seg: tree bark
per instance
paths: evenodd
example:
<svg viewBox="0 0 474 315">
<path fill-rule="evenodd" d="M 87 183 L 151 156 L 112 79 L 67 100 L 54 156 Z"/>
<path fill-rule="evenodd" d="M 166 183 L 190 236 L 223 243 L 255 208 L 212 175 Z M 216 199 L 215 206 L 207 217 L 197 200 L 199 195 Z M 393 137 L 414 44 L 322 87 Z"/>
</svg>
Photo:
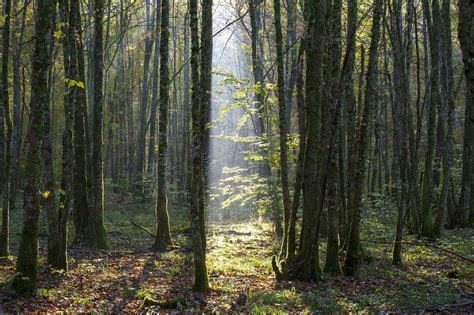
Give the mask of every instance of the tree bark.
<svg viewBox="0 0 474 315">
<path fill-rule="evenodd" d="M 365 96 L 361 122 L 360 128 L 358 133 L 357 148 L 357 163 L 355 171 L 354 182 L 359 184 L 354 186 L 353 196 L 350 205 L 351 225 L 348 237 L 348 248 L 346 254 L 344 265 L 344 272 L 348 275 L 354 275 L 358 267 L 360 247 L 360 227 L 362 204 L 363 185 L 366 175 L 366 162 L 369 136 L 368 131 L 369 120 L 377 97 L 377 74 L 378 52 L 380 37 L 380 23 L 382 11 L 382 0 L 375 0 L 374 7 L 369 55 L 366 79 Z"/>
<path fill-rule="evenodd" d="M 468 95 L 466 99 L 466 112 L 465 123 L 464 146 L 465 151 L 464 156 L 469 161 L 463 165 L 464 167 L 463 172 L 466 172 L 469 184 L 469 205 L 468 224 L 472 226 L 474 225 L 474 200 L 473 196 L 474 186 L 474 57 L 474 2 L 467 0 L 461 0 L 458 2 L 459 8 L 459 15 L 458 36 L 460 41 L 463 58 L 463 62 L 465 66 L 465 71 L 467 90 Z"/>
<path fill-rule="evenodd" d="M 31 81 L 30 126 L 27 137 L 28 141 L 27 158 L 25 167 L 24 219 L 16 268 L 17 275 L 11 280 L 11 287 L 17 292 L 30 295 L 36 291 L 37 283 L 38 251 L 38 223 L 40 208 L 41 153 L 41 144 L 44 138 L 44 124 L 43 113 L 49 103 L 48 78 L 48 70 L 50 66 L 49 46 L 52 40 L 51 20 L 53 15 L 54 7 L 53 1 L 45 0 L 37 0 L 37 16 Z"/>
<path fill-rule="evenodd" d="M 10 116 L 9 93 L 9 82 L 8 78 L 9 74 L 10 37 L 11 21 L 11 0 L 4 0 L 4 22 L 2 36 L 2 59 L 0 85 L 0 178 L 0 195 L 3 195 L 2 220 L 2 228 L 0 238 L 0 257 L 5 256 L 9 256 L 9 208 L 10 178 L 12 123 Z"/>
<path fill-rule="evenodd" d="M 161 7 L 161 19 L 160 68 L 160 108 L 159 131 L 159 140 L 157 166 L 158 170 L 157 179 L 157 199 L 156 203 L 157 229 L 155 241 L 152 247 L 155 250 L 165 250 L 171 243 L 171 239 L 169 223 L 168 206 L 168 202 L 166 193 L 167 185 L 166 177 L 168 134 L 168 117 L 169 95 L 170 80 L 169 79 L 169 25 L 170 7 L 169 0 L 162 0 Z"/>
<path fill-rule="evenodd" d="M 110 247 L 107 237 L 106 230 L 104 224 L 104 193 L 102 148 L 103 146 L 103 70 L 103 24 L 104 0 L 95 0 L 94 7 L 94 14 L 95 20 L 94 25 L 93 60 L 94 92 L 93 101 L 94 99 L 93 120 L 93 150 L 92 154 L 93 170 L 93 180 L 92 184 L 93 198 L 93 207 L 88 217 L 88 242 L 91 246 L 95 246 L 102 249 L 106 249 Z"/>
</svg>

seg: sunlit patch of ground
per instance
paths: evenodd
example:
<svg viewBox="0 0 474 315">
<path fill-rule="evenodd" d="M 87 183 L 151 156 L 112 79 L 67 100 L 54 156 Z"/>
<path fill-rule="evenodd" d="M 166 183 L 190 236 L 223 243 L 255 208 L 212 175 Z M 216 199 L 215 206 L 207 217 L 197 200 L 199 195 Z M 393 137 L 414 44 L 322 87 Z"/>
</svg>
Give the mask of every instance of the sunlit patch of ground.
<svg viewBox="0 0 474 315">
<path fill-rule="evenodd" d="M 154 212 L 149 202 L 139 203 L 135 202 L 121 203 L 109 199 L 106 218 L 112 250 L 96 252 L 85 248 L 71 248 L 70 253 L 70 271 L 66 273 L 46 273 L 44 258 L 40 262 L 39 288 L 37 297 L 27 299 L 9 294 L 5 290 L 0 293 L 0 312 L 55 311 L 101 311 L 113 313 L 161 310 L 221 312 L 231 311 L 239 296 L 246 295 L 246 303 L 240 303 L 235 309 L 244 312 L 385 311 L 474 311 L 474 265 L 430 247 L 406 245 L 404 249 L 404 266 L 400 270 L 391 265 L 391 244 L 364 242 L 364 249 L 370 260 L 361 265 L 359 277 L 324 276 L 322 281 L 317 283 L 284 282 L 276 283 L 270 264 L 272 255 L 278 253 L 277 241 L 273 234 L 271 225 L 253 220 L 240 222 L 212 222 L 208 229 L 208 251 L 207 258 L 210 284 L 213 289 L 206 295 L 192 293 L 192 253 L 189 240 L 190 235 L 186 208 L 173 207 L 171 213 L 172 231 L 176 247 L 166 253 L 152 253 L 148 249 L 153 239 L 143 231 L 133 226 L 131 221 L 154 231 Z M 395 212 L 387 203 L 368 207 L 364 214 L 362 238 L 366 240 L 391 240 L 393 236 L 393 223 Z M 436 245 L 456 252 L 470 259 L 474 259 L 474 229 L 448 231 Z M 0 281 L 5 280 L 14 273 L 14 262 L 0 264 Z M 19 224 L 14 226 L 12 233 L 13 253 L 17 251 Z M 162 305 L 146 308 L 141 304 L 149 297 Z M 21 215 L 18 211 L 12 215 L 12 222 L 20 222 Z M 42 224 L 42 255 L 44 255 L 45 228 Z M 410 235 L 405 239 L 414 242 L 420 241 Z M 324 239 L 321 246 L 323 263 L 325 244 Z"/>
</svg>

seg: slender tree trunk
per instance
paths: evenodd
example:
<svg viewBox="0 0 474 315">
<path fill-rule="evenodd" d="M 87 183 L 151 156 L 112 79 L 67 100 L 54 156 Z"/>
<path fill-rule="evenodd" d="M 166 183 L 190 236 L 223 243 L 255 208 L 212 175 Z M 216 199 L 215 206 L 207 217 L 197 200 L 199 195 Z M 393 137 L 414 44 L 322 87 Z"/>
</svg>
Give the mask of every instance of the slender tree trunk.
<svg viewBox="0 0 474 315">
<path fill-rule="evenodd" d="M 286 256 L 287 243 L 288 239 L 288 227 L 290 219 L 290 211 L 291 205 L 288 175 L 288 131 L 287 114 L 285 92 L 285 79 L 284 66 L 283 43 L 283 37 L 281 23 L 281 7 L 280 0 L 274 0 L 275 30 L 276 37 L 277 63 L 278 78 L 277 87 L 278 92 L 279 116 L 280 142 L 280 167 L 281 185 L 283 198 L 284 234 L 280 256 Z"/>
<path fill-rule="evenodd" d="M 344 265 L 344 270 L 347 275 L 354 275 L 357 270 L 359 260 L 360 244 L 360 226 L 362 205 L 363 183 L 365 181 L 366 169 L 366 162 L 369 136 L 368 131 L 369 117 L 371 117 L 372 110 L 376 101 L 378 50 L 380 38 L 380 23 L 382 11 L 382 0 L 376 0 L 374 6 L 374 11 L 372 25 L 371 39 L 369 51 L 369 58 L 367 72 L 364 103 L 360 128 L 358 133 L 357 154 L 357 162 L 354 180 L 359 185 L 355 185 L 352 199 L 350 205 L 351 225 L 348 237 L 348 248 L 346 254 Z"/>
<path fill-rule="evenodd" d="M 0 85 L 0 178 L 0 195 L 3 195 L 2 220 L 2 228 L 0 238 L 0 257 L 5 256 L 9 256 L 9 209 L 10 177 L 12 124 L 10 116 L 9 93 L 9 82 L 8 78 L 9 74 L 10 37 L 11 21 L 11 0 L 4 0 L 4 20 L 2 36 L 2 59 Z"/>
<path fill-rule="evenodd" d="M 421 235 L 428 237 L 434 237 L 434 222 L 432 205 L 433 175 L 433 162 L 435 154 L 436 138 L 435 129 L 436 131 L 436 110 L 439 106 L 440 101 L 439 80 L 439 32 L 440 16 L 438 0 L 432 0 L 432 10 L 433 20 L 431 16 L 430 6 L 428 0 L 423 0 L 423 9 L 426 19 L 430 44 L 431 75 L 429 85 L 430 94 L 428 104 L 428 118 L 427 131 L 428 135 L 423 177 L 422 188 L 422 197 L 421 212 L 422 218 Z"/>
<path fill-rule="evenodd" d="M 474 186 L 474 60 L 472 57 L 474 54 L 474 4 L 468 0 L 460 0 L 458 3 L 460 12 L 459 19 L 458 32 L 465 68 L 467 91 L 468 95 L 466 99 L 466 109 L 465 126 L 464 142 L 465 157 L 469 160 L 463 166 L 469 169 L 462 171 L 468 173 L 469 189 L 469 209 L 468 222 L 472 227 L 474 224 L 474 200 L 473 196 Z"/>
<path fill-rule="evenodd" d="M 296 251 L 296 227 L 297 215 L 300 203 L 303 181 L 304 164 L 306 149 L 306 127 L 305 110 L 304 87 L 304 43 L 301 42 L 298 54 L 297 65 L 297 77 L 296 81 L 298 120 L 299 136 L 299 147 L 298 158 L 295 173 L 295 178 L 293 200 L 292 199 L 290 220 L 288 226 L 288 241 L 287 254 L 283 271 L 286 275 L 293 268 Z"/>
<path fill-rule="evenodd" d="M 150 17 L 155 15 L 149 13 L 150 0 L 146 0 L 146 12 L 147 10 L 146 19 L 146 36 L 144 42 L 145 46 L 144 51 L 144 64 L 142 82 L 142 88 L 140 102 L 140 118 L 138 135 L 138 139 L 136 163 L 136 173 L 142 175 L 144 170 L 146 141 L 146 134 L 148 129 L 148 125 L 146 120 L 149 94 L 149 74 L 150 62 L 152 54 L 153 43 L 154 41 L 150 34 L 151 34 L 153 28 L 154 18 Z"/>
<path fill-rule="evenodd" d="M 88 240 L 89 244 L 101 248 L 106 249 L 110 247 L 107 238 L 106 230 L 104 224 L 104 193 L 103 170 L 102 144 L 103 140 L 103 70 L 103 24 L 104 0 L 95 0 L 94 6 L 95 20 L 94 24 L 93 71 L 94 81 L 93 140 L 93 150 L 92 154 L 93 168 L 93 180 L 92 184 L 93 196 L 93 207 L 88 217 Z"/>
<path fill-rule="evenodd" d="M 87 162 L 89 154 L 88 135 L 88 131 L 87 98 L 85 89 L 75 85 L 73 115 L 73 131 L 74 135 L 73 140 L 74 156 L 73 161 L 73 188 L 74 208 L 76 227 L 76 242 L 80 242 L 87 239 L 87 229 L 92 200 L 90 197 L 90 189 L 91 175 L 87 171 Z M 73 30 L 70 46 L 74 59 L 76 70 L 76 81 L 85 86 L 85 62 L 82 31 L 82 27 L 79 3 L 76 1 L 70 1 L 70 22 L 73 26 Z M 68 216 L 65 212 L 63 219 L 63 223 Z M 63 224 L 63 231 L 67 227 Z"/>
<path fill-rule="evenodd" d="M 408 141 L 409 133 L 407 121 L 408 121 L 407 113 L 410 105 L 409 98 L 408 75 L 406 66 L 406 52 L 404 48 L 402 22 L 402 2 L 397 0 L 393 2 L 393 9 L 390 15 L 390 19 L 391 31 L 390 35 L 393 46 L 393 51 L 394 69 L 393 73 L 394 83 L 394 94 L 393 112 L 392 116 L 394 128 L 394 150 L 398 163 L 400 175 L 400 185 L 398 195 L 398 213 L 392 261 L 394 265 L 400 266 L 402 262 L 401 252 L 402 248 L 402 240 L 404 221 L 406 210 L 408 203 L 408 172 L 410 168 L 409 162 L 408 149 L 409 144 Z"/>
<path fill-rule="evenodd" d="M 190 0 L 189 5 L 191 37 L 192 102 L 192 128 L 193 150 L 193 161 L 191 191 L 191 227 L 193 238 L 194 266 L 194 290 L 201 292 L 205 292 L 209 290 L 208 277 L 206 263 L 206 237 L 204 227 L 204 210 L 203 206 L 205 203 L 205 174 L 204 170 L 205 148 L 204 142 L 205 132 L 203 123 L 205 120 L 206 111 L 205 107 L 209 104 L 203 94 L 208 92 L 202 88 L 207 86 L 207 81 L 202 83 L 202 79 L 211 76 L 209 59 L 199 44 L 198 17 L 198 9 L 197 0 Z M 211 31 L 210 41 L 212 38 L 212 0 L 205 0 L 203 3 L 203 13 L 206 12 L 206 20 L 203 15 L 202 27 Z M 201 45 L 205 43 L 209 38 L 201 38 Z M 211 49 L 211 58 L 212 56 L 212 47 L 207 47 Z M 205 29 L 202 34 L 206 35 Z M 205 64 L 202 63 L 206 60 Z"/>
<path fill-rule="evenodd" d="M 21 21 L 16 27 L 20 29 L 12 33 L 13 59 L 13 107 L 14 105 L 13 121 L 12 150 L 10 185 L 10 194 L 9 199 L 10 211 L 15 210 L 16 206 L 15 204 L 20 182 L 19 177 L 20 176 L 19 171 L 21 148 L 22 140 L 21 136 L 22 126 L 22 107 L 21 84 L 21 70 L 22 44 L 24 36 L 26 24 L 26 12 L 30 2 L 25 0 L 23 4 L 24 9 L 22 14 Z M 14 5 L 18 17 L 19 13 L 19 0 L 15 0 Z"/>
<path fill-rule="evenodd" d="M 153 170 L 155 163 L 156 156 L 155 158 L 156 145 L 155 141 L 156 133 L 156 128 L 157 112 L 159 100 L 159 91 L 158 87 L 159 79 L 158 73 L 160 60 L 160 41 L 161 19 L 161 0 L 157 0 L 156 5 L 156 19 L 154 37 L 155 46 L 154 51 L 153 65 L 152 76 L 153 83 L 152 84 L 152 98 L 151 103 L 150 126 L 149 146 L 148 155 L 149 153 L 148 162 L 148 172 L 149 174 L 153 173 Z"/>
<path fill-rule="evenodd" d="M 156 212 L 157 220 L 157 229 L 155 241 L 152 247 L 155 250 L 163 250 L 171 244 L 171 240 L 168 210 L 168 202 L 166 193 L 167 185 L 166 177 L 168 134 L 168 117 L 169 95 L 170 80 L 169 79 L 169 27 L 170 7 L 169 0 L 162 0 L 161 7 L 161 28 L 160 59 L 161 63 L 160 68 L 160 109 L 159 132 L 158 161 L 157 190 Z"/>
<path fill-rule="evenodd" d="M 445 216 L 448 212 L 448 200 L 449 188 L 451 180 L 452 153 L 454 122 L 454 116 L 455 104 L 453 94 L 453 76 L 452 53 L 451 28 L 451 23 L 450 0 L 443 0 L 442 9 L 441 39 L 442 69 L 442 80 L 443 84 L 441 85 L 443 93 L 442 97 L 444 105 L 447 111 L 445 117 L 440 121 L 444 124 L 446 119 L 446 131 L 442 156 L 441 192 L 439 199 L 434 231 L 434 235 L 438 237 L 441 235 L 441 231 Z"/>
</svg>

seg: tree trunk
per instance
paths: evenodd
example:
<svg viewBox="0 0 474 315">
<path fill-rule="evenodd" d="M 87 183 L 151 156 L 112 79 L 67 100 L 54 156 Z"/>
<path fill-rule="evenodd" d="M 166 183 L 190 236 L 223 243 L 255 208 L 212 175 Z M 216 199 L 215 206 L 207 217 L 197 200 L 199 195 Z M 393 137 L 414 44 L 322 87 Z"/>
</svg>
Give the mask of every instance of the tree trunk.
<svg viewBox="0 0 474 315">
<path fill-rule="evenodd" d="M 160 40 L 161 18 L 161 0 L 157 0 L 156 7 L 156 19 L 154 37 L 155 46 L 154 51 L 152 79 L 153 80 L 152 87 L 151 113 L 150 116 L 150 129 L 148 157 L 148 173 L 152 175 L 155 162 L 155 157 L 156 145 L 155 141 L 156 133 L 156 128 L 157 112 L 159 100 L 159 90 L 158 88 L 159 78 L 158 74 L 160 58 Z"/>
<path fill-rule="evenodd" d="M 165 250 L 171 243 L 171 239 L 169 223 L 168 206 L 168 202 L 166 193 L 167 185 L 166 177 L 168 134 L 168 117 L 169 95 L 170 80 L 169 79 L 169 25 L 170 7 L 169 0 L 162 0 L 161 7 L 161 28 L 160 59 L 161 63 L 160 68 L 160 105 L 159 134 L 158 157 L 157 162 L 158 166 L 157 185 L 157 199 L 156 203 L 157 229 L 155 241 L 152 247 L 155 250 Z"/>
<path fill-rule="evenodd" d="M 358 183 L 354 188 L 353 196 L 350 205 L 351 225 L 348 237 L 348 248 L 346 254 L 344 265 L 344 272 L 348 275 L 354 275 L 357 270 L 359 260 L 360 244 L 360 226 L 362 205 L 363 184 L 365 180 L 366 170 L 366 162 L 368 147 L 368 140 L 369 136 L 368 131 L 369 118 L 371 117 L 372 110 L 376 101 L 378 51 L 380 36 L 380 23 L 382 11 L 382 0 L 376 0 L 374 6 L 374 10 L 372 26 L 368 65 L 366 78 L 365 97 L 360 128 L 358 133 L 357 148 L 357 163 L 355 171 L 354 183 Z"/>
<path fill-rule="evenodd" d="M 290 219 L 290 209 L 291 205 L 288 175 L 288 146 L 287 142 L 288 134 L 287 111 L 286 107 L 285 88 L 284 58 L 283 49 L 283 37 L 281 23 L 281 7 L 280 0 L 274 0 L 275 30 L 276 37 L 277 63 L 278 80 L 277 85 L 278 94 L 279 114 L 280 146 L 280 167 L 281 185 L 283 200 L 283 204 L 284 230 L 280 256 L 286 256 L 287 243 L 288 239 L 288 227 Z"/>
<path fill-rule="evenodd" d="M 11 0 L 4 0 L 4 20 L 2 36 L 2 59 L 0 85 L 0 178 L 0 195 L 3 195 L 2 220 L 2 228 L 0 238 L 0 257 L 9 256 L 9 210 L 10 176 L 12 124 L 10 116 L 9 95 L 9 84 L 8 80 L 9 72 L 10 39 L 11 17 Z"/>
<path fill-rule="evenodd" d="M 467 170 L 462 171 L 468 173 L 469 189 L 469 209 L 468 222 L 472 227 L 474 224 L 474 200 L 473 196 L 474 186 L 474 57 L 474 26 L 474 2 L 467 0 L 461 0 L 458 2 L 459 8 L 459 17 L 458 34 L 461 46 L 465 70 L 467 90 L 468 95 L 466 99 L 466 113 L 468 113 L 465 118 L 465 127 L 464 142 L 465 157 L 469 161 L 463 165 Z"/>
<path fill-rule="evenodd" d="M 428 133 L 427 146 L 427 151 L 425 156 L 425 160 L 422 187 L 422 196 L 421 213 L 422 217 L 421 228 L 421 234 L 426 237 L 434 237 L 434 227 L 432 203 L 433 177 L 433 162 L 435 154 L 436 138 L 435 129 L 436 131 L 436 111 L 439 106 L 440 101 L 439 80 L 439 34 L 440 16 L 438 0 L 432 0 L 432 10 L 433 20 L 431 17 L 430 6 L 428 0 L 423 0 L 423 10 L 426 18 L 430 48 L 431 71 L 430 82 L 430 93 L 427 110 L 428 114 L 427 135 Z"/>
<path fill-rule="evenodd" d="M 321 113 L 323 81 L 323 69 L 321 61 L 324 56 L 325 24 L 326 5 L 325 1 L 316 0 L 308 2 L 308 17 L 307 36 L 305 40 L 306 50 L 306 105 L 308 129 L 305 162 L 303 200 L 303 213 L 299 251 L 291 277 L 302 280 L 319 279 L 320 275 L 319 256 L 319 234 L 318 236 L 321 200 L 321 191 L 319 185 L 320 176 L 316 176 L 318 169 L 318 156 L 321 119 Z"/>
<path fill-rule="evenodd" d="M 103 170 L 102 144 L 103 140 L 103 128 L 102 124 L 103 116 L 103 24 L 104 0 L 95 0 L 94 7 L 95 19 L 94 26 L 93 59 L 94 92 L 93 127 L 93 150 L 92 154 L 93 168 L 93 180 L 92 184 L 93 196 L 93 207 L 88 217 L 88 241 L 90 245 L 103 249 L 110 248 L 107 238 L 106 230 L 104 224 L 104 193 Z"/>
<path fill-rule="evenodd" d="M 28 145 L 25 169 L 24 219 L 16 268 L 17 275 L 12 279 L 11 286 L 15 291 L 24 294 L 32 294 L 36 291 L 37 283 L 38 251 L 38 222 L 40 210 L 40 194 L 41 166 L 41 144 L 44 138 L 44 123 L 43 114 L 49 103 L 48 78 L 48 70 L 50 66 L 49 48 L 52 40 L 51 20 L 53 15 L 54 7 L 53 1 L 43 0 L 37 0 L 37 14 L 32 71 L 32 79 L 30 113 L 30 128 L 27 135 Z"/>
<path fill-rule="evenodd" d="M 150 0 L 146 0 L 146 12 L 147 10 L 146 19 L 146 35 L 144 41 L 145 46 L 144 51 L 144 64 L 142 82 L 142 88 L 140 102 L 140 116 L 138 136 L 138 140 L 136 162 L 136 167 L 135 171 L 139 176 L 143 175 L 145 159 L 146 137 L 148 126 L 146 119 L 147 113 L 149 89 L 149 71 L 153 45 L 154 40 L 151 36 L 154 20 L 154 18 L 149 17 L 154 15 L 149 13 Z"/>
</svg>

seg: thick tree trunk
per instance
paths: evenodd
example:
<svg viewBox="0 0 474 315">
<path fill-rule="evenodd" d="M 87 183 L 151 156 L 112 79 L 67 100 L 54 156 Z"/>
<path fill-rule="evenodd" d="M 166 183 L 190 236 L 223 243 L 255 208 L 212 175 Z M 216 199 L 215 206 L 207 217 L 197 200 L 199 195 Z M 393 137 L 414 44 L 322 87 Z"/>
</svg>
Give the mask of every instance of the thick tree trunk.
<svg viewBox="0 0 474 315">
<path fill-rule="evenodd" d="M 40 210 L 40 197 L 41 163 L 41 144 L 44 138 L 44 124 L 43 113 L 49 104 L 48 77 L 48 70 L 50 66 L 49 48 L 52 40 L 51 20 L 53 15 L 54 7 L 53 1 L 43 0 L 37 0 L 37 16 L 31 82 L 30 127 L 27 137 L 28 141 L 27 158 L 25 168 L 25 180 L 24 221 L 16 268 L 17 275 L 12 279 L 11 287 L 18 292 L 25 294 L 33 294 L 37 286 L 38 246 L 38 222 Z"/>
<path fill-rule="evenodd" d="M 328 84 L 329 94 L 327 100 L 328 109 L 326 122 L 323 125 L 327 124 L 324 138 L 329 139 L 327 148 L 328 152 L 327 167 L 328 168 L 326 181 L 327 191 L 327 197 L 326 201 L 328 216 L 328 223 L 327 228 L 328 234 L 327 243 L 326 260 L 324 270 L 329 273 L 338 274 L 341 272 L 339 261 L 339 244 L 338 213 L 340 202 L 338 202 L 338 171 L 338 145 L 340 105 L 340 90 L 342 85 L 341 64 L 340 65 L 342 51 L 341 44 L 341 24 L 342 0 L 334 0 L 328 14 L 328 56 L 328 68 L 331 78 L 326 80 Z"/>
<path fill-rule="evenodd" d="M 323 82 L 323 69 L 321 61 L 324 57 L 325 28 L 326 2 L 317 0 L 308 2 L 308 19 L 307 36 L 305 40 L 306 50 L 306 105 L 308 128 L 304 176 L 303 215 L 298 256 L 297 256 L 294 269 L 290 277 L 303 280 L 319 279 L 320 275 L 319 256 L 319 224 L 321 201 L 321 190 L 319 186 L 320 176 L 314 176 L 317 174 L 319 161 L 318 156 L 321 119 L 321 111 Z"/>
</svg>

